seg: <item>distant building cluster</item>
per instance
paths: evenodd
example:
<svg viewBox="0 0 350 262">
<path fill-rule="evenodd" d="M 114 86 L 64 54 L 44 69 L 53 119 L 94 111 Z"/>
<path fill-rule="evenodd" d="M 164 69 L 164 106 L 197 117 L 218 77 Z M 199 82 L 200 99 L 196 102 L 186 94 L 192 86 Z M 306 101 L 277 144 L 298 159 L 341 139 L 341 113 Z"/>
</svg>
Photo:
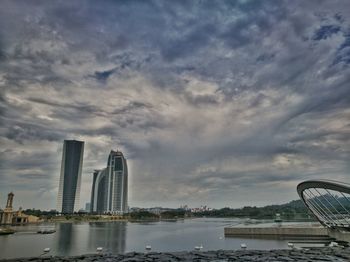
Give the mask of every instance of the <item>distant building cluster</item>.
<svg viewBox="0 0 350 262">
<path fill-rule="evenodd" d="M 130 212 L 136 212 L 145 211 L 158 215 L 160 215 L 162 212 L 174 210 L 170 208 L 157 207 L 145 208 L 134 207 L 129 209 Z"/>
<path fill-rule="evenodd" d="M 180 209 L 182 209 L 186 211 L 191 211 L 191 207 L 190 209 L 188 205 L 182 205 L 181 204 Z"/>
<path fill-rule="evenodd" d="M 177 208 L 170 208 L 158 207 L 144 208 L 134 207 L 130 208 L 129 212 L 135 212 L 146 211 L 154 214 L 159 215 L 163 212 L 177 210 L 182 210 L 188 212 L 197 213 L 207 211 L 211 211 L 215 209 L 211 208 L 210 208 L 206 206 L 201 206 L 198 208 L 191 208 L 187 206 L 189 205 L 184 205 Z"/>
<path fill-rule="evenodd" d="M 85 211 L 94 213 L 103 214 L 109 213 L 112 214 L 122 214 L 128 211 L 128 173 L 127 162 L 122 152 L 112 150 L 109 155 L 106 168 L 99 170 L 95 170 L 93 174 L 93 180 L 91 192 L 91 202 L 85 207 Z M 84 149 L 84 142 L 75 140 L 65 140 L 63 146 L 61 170 L 57 206 L 57 211 L 64 214 L 70 214 L 79 211 L 79 201 Z"/>
<path fill-rule="evenodd" d="M 19 224 L 23 224 L 39 222 L 40 220 L 37 216 L 27 215 L 23 213 L 21 208 L 17 211 L 13 211 L 13 203 L 14 195 L 11 191 L 8 195 L 6 206 L 4 210 L 3 211 L 0 207 L 0 224 L 9 225 Z"/>
<path fill-rule="evenodd" d="M 187 205 L 184 205 L 180 206 L 180 209 L 184 210 L 188 212 L 197 213 L 201 212 L 210 211 L 214 210 L 214 209 L 209 207 L 205 205 L 202 205 L 199 207 L 192 208 Z"/>
<path fill-rule="evenodd" d="M 192 208 L 189 210 L 193 213 L 196 213 L 208 211 L 212 211 L 213 209 L 206 206 L 201 206 L 198 208 Z"/>
</svg>

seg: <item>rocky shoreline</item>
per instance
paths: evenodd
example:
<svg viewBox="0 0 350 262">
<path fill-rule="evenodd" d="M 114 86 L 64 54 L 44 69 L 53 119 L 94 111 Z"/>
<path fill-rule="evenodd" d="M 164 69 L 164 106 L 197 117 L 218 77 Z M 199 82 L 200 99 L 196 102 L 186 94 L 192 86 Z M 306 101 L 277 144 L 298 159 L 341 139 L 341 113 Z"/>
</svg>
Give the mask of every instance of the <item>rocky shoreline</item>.
<svg viewBox="0 0 350 262">
<path fill-rule="evenodd" d="M 229 261 L 310 261 L 343 261 L 341 262 L 350 261 L 350 248 L 332 247 L 326 247 L 324 248 L 294 249 L 286 250 L 273 250 L 269 251 L 259 250 L 234 250 L 201 251 L 181 252 L 155 252 L 143 253 L 133 252 L 122 254 L 92 254 L 70 257 L 46 256 L 30 258 L 0 260 L 2 262 L 10 262 L 19 261 L 24 262 L 47 261 L 58 262 L 89 261 L 93 261 L 97 262 L 102 261 L 118 261 L 122 262 L 143 261 L 147 262 L 156 261 L 166 261 L 170 262 L 181 261 L 214 261 L 218 262 Z"/>
</svg>

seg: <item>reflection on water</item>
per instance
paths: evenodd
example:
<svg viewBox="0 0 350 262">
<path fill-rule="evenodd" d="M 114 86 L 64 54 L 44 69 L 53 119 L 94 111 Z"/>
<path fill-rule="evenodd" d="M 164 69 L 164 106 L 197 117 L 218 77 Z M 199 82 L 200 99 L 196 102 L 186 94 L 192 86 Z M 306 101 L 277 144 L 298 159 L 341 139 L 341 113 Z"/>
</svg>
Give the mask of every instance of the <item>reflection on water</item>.
<svg viewBox="0 0 350 262">
<path fill-rule="evenodd" d="M 98 247 L 103 247 L 106 252 L 119 253 L 125 253 L 126 233 L 126 226 L 127 222 L 103 223 L 105 222 L 90 222 L 89 225 L 90 228 L 89 233 L 88 244 L 91 249 Z"/>
<path fill-rule="evenodd" d="M 279 249 L 288 248 L 286 240 L 268 239 L 224 238 L 224 227 L 230 224 L 235 224 L 242 223 L 242 220 L 228 219 L 206 219 L 190 219 L 168 222 L 163 221 L 151 223 L 109 222 L 100 222 L 64 223 L 37 225 L 31 225 L 14 228 L 19 232 L 12 235 L 4 236 L 0 236 L 0 258 L 11 258 L 37 256 L 43 253 L 43 248 L 51 248 L 50 255 L 62 255 L 66 256 L 92 253 L 96 253 L 96 247 L 103 247 L 104 252 L 117 253 L 122 253 L 134 251 L 140 252 L 144 252 L 146 245 L 151 245 L 153 251 L 159 252 L 193 250 L 195 246 L 203 245 L 203 250 L 234 249 L 240 249 L 241 243 L 246 243 L 249 249 Z M 55 227 L 57 233 L 51 234 L 37 234 L 36 232 L 44 227 L 51 228 Z"/>
<path fill-rule="evenodd" d="M 90 222 L 88 223 L 79 223 L 75 224 L 71 223 L 60 223 L 56 225 L 57 232 L 55 233 L 53 242 L 56 243 L 56 247 L 55 252 L 59 255 L 73 255 L 77 254 L 77 250 L 82 250 L 82 253 L 91 253 L 95 252 L 97 247 L 103 247 L 105 252 L 118 253 L 125 253 L 126 234 L 127 222 Z"/>
<path fill-rule="evenodd" d="M 55 235 L 56 238 L 57 236 L 57 252 L 60 254 L 64 254 L 66 253 L 71 254 L 72 242 L 74 242 L 74 235 L 72 230 L 73 226 L 73 224 L 71 223 L 61 223 L 57 225 L 57 232 Z"/>
</svg>

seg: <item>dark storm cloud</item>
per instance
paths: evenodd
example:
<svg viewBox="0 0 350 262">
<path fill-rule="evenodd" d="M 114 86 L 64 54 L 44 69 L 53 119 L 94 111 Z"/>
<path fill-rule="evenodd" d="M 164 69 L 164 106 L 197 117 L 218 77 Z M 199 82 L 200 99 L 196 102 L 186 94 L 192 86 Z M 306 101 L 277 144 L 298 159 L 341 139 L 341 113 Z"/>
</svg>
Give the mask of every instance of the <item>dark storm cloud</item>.
<svg viewBox="0 0 350 262">
<path fill-rule="evenodd" d="M 50 204 L 38 203 L 43 207 L 53 207 L 56 195 L 62 140 L 76 138 L 87 142 L 84 162 L 82 199 L 89 200 L 91 170 L 104 166 L 110 149 L 120 148 L 129 159 L 131 167 L 131 205 L 164 205 L 178 201 L 191 204 L 212 204 L 218 206 L 224 201 L 245 193 L 248 201 L 270 202 L 277 198 L 283 202 L 296 197 L 294 185 L 303 179 L 328 177 L 331 172 L 334 179 L 345 179 L 349 171 L 347 160 L 349 156 L 349 97 L 350 25 L 347 15 L 350 11 L 350 4 L 346 1 L 112 1 L 48 2 L 3 1 L 0 16 L 0 140 L 1 144 L 0 165 L 2 180 L 1 186 L 10 185 L 21 194 L 26 190 L 21 183 L 35 181 L 28 188 L 47 197 Z M 43 190 L 36 186 L 39 179 L 47 190 Z M 28 198 L 28 205 L 37 195 L 33 194 Z"/>
<path fill-rule="evenodd" d="M 334 61 L 334 64 L 343 63 L 346 65 L 350 64 L 350 29 L 348 32 L 344 34 L 345 39 L 337 51 L 337 55 Z"/>
<path fill-rule="evenodd" d="M 340 26 L 334 25 L 325 25 L 323 26 L 315 32 L 314 37 L 313 35 L 313 40 L 320 41 L 318 40 L 326 39 L 334 34 L 338 33 L 340 30 Z"/>
<path fill-rule="evenodd" d="M 42 125 L 38 125 L 23 123 L 18 123 L 21 125 L 17 125 L 9 127 L 7 131 L 4 135 L 7 139 L 14 140 L 17 142 L 22 144 L 24 141 L 29 140 L 33 141 L 34 140 L 62 141 L 61 140 L 65 137 L 62 133 L 60 133 L 55 130 L 50 130 L 46 128 L 46 127 Z"/>
<path fill-rule="evenodd" d="M 215 36 L 217 34 L 215 26 L 212 24 L 203 24 L 205 25 L 200 25 L 192 30 L 192 31 L 186 34 L 181 34 L 176 37 L 176 39 L 169 39 L 169 41 L 162 49 L 162 55 L 164 59 L 168 61 L 172 61 L 178 58 L 182 59 L 181 58 L 188 55 L 192 55 L 198 51 L 203 47 L 207 46 L 209 41 L 211 37 Z"/>
<path fill-rule="evenodd" d="M 112 112 L 114 114 L 121 114 L 129 112 L 134 110 L 141 109 L 151 109 L 152 107 L 153 106 L 142 102 L 136 101 L 132 101 L 134 102 L 131 102 L 125 106 L 121 108 L 117 109 Z"/>
<path fill-rule="evenodd" d="M 90 76 L 100 82 L 104 83 L 114 74 L 118 76 L 122 77 L 123 73 L 127 72 L 129 70 L 134 70 L 139 71 L 142 67 L 146 67 L 151 61 L 152 63 L 152 56 L 148 55 L 144 57 L 140 57 L 134 54 L 130 53 L 126 53 L 122 54 L 112 55 L 110 58 L 111 61 L 117 65 L 117 66 L 111 69 L 107 70 L 99 71 L 95 71 L 93 75 Z"/>
<path fill-rule="evenodd" d="M 115 70 L 113 69 L 104 71 L 98 72 L 96 72 L 94 73 L 94 77 L 98 80 L 103 82 L 107 80 L 112 73 L 114 73 Z"/>
<path fill-rule="evenodd" d="M 99 108 L 93 105 L 86 104 L 78 102 L 75 103 L 77 104 L 69 104 L 62 102 L 58 102 L 47 100 L 40 98 L 31 98 L 31 97 L 27 99 L 32 102 L 43 104 L 51 106 L 55 108 L 71 108 L 76 110 L 79 111 L 87 113 L 93 113 L 101 111 Z"/>
</svg>

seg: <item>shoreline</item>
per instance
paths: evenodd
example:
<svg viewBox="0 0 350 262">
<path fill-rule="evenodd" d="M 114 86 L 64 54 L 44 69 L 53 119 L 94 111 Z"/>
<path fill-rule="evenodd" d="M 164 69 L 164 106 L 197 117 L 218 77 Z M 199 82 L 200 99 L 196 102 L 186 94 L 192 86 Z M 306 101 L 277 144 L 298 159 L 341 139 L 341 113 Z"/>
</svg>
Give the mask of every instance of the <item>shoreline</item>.
<svg viewBox="0 0 350 262">
<path fill-rule="evenodd" d="M 102 216 L 98 219 L 76 219 L 73 217 L 70 219 L 56 219 L 44 220 L 36 222 L 32 222 L 23 224 L 0 224 L 0 227 L 19 226 L 34 225 L 38 225 L 48 223 L 69 223 L 92 222 L 163 222 L 161 221 L 168 222 L 175 222 L 187 220 L 199 219 L 203 218 L 210 219 L 225 219 L 229 220 L 232 219 L 236 220 L 240 220 L 244 223 L 252 224 L 271 223 L 275 223 L 273 219 L 254 219 L 250 218 L 230 217 L 195 217 L 175 218 L 153 219 L 141 219 L 119 218 L 115 218 L 106 216 Z M 319 224 L 319 222 L 312 220 L 285 220 L 281 223 L 312 223 Z M 248 219 L 250 220 L 248 222 L 244 221 Z"/>
<path fill-rule="evenodd" d="M 35 222 L 31 223 L 10 225 L 0 225 L 0 230 L 4 229 L 5 230 L 10 230 L 8 229 L 14 230 L 14 233 L 19 232 L 26 231 L 26 228 L 33 226 L 38 227 L 42 227 L 53 226 L 61 224 L 75 224 L 106 223 L 129 223 L 134 224 L 132 223 L 138 224 L 137 223 L 141 224 L 158 223 L 163 222 L 174 223 L 183 222 L 187 220 L 192 220 L 203 219 L 199 217 L 192 217 L 172 219 L 159 219 L 155 220 L 151 219 L 127 219 L 123 218 L 115 219 L 110 219 L 107 217 L 101 217 L 101 219 L 93 219 L 79 220 L 71 219 L 67 220 L 65 219 L 61 219 L 46 221 Z M 251 228 L 252 225 L 257 226 L 263 223 L 269 223 L 274 224 L 274 222 L 266 220 L 256 221 L 252 223 L 247 224 L 242 220 L 243 227 L 247 229 Z M 311 223 L 313 222 L 287 221 L 285 223 Z M 285 227 L 291 227 L 291 225 L 282 225 Z M 239 228 L 235 224 L 233 228 Z M 218 217 L 219 218 L 211 218 L 214 219 L 223 219 Z M 238 219 L 236 218 L 227 218 L 230 219 Z M 225 227 L 224 229 L 225 233 L 226 231 Z M 281 227 L 281 225 L 278 226 Z"/>
<path fill-rule="evenodd" d="M 322 248 L 294 249 L 267 250 L 226 250 L 204 251 L 163 252 L 148 252 L 144 253 L 136 252 L 131 252 L 123 254 L 88 254 L 77 256 L 51 256 L 47 255 L 36 257 L 5 259 L 0 259 L 0 262 L 11 262 L 20 261 L 25 262 L 34 261 L 53 261 L 57 262 L 70 261 L 125 261 L 193 261 L 350 261 L 350 248 L 334 247 L 324 247 Z"/>
</svg>

